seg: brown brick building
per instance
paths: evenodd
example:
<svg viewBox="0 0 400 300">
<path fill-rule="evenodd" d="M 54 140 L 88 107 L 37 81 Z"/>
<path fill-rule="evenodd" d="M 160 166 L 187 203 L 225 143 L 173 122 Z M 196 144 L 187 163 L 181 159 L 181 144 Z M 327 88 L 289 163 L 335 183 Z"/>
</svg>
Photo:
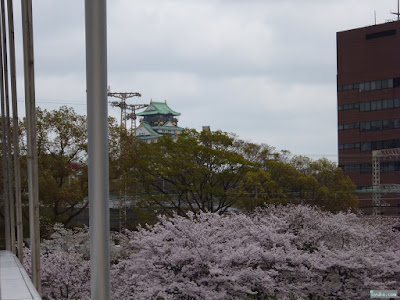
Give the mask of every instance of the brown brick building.
<svg viewBox="0 0 400 300">
<path fill-rule="evenodd" d="M 337 33 L 337 73 L 339 166 L 350 176 L 357 186 L 360 203 L 360 207 L 367 213 L 372 213 L 372 151 L 384 149 L 400 148 L 400 20 L 377 25 L 350 30 Z M 382 184 L 400 184 L 400 158 L 382 160 L 380 171 Z M 382 194 L 382 200 L 391 205 L 380 210 L 385 215 L 400 215 L 400 192 L 390 192 Z"/>
</svg>

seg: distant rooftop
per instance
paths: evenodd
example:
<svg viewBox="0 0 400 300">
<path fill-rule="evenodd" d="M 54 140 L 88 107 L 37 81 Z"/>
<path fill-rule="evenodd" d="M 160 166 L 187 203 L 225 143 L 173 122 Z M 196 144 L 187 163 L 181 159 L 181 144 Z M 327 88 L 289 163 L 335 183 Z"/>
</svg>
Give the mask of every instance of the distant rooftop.
<svg viewBox="0 0 400 300">
<path fill-rule="evenodd" d="M 376 27 L 380 27 L 388 24 L 400 22 L 399 20 L 395 19 L 388 19 L 390 20 L 385 20 L 385 22 L 373 24 L 366 25 L 361 27 L 359 27 L 343 30 L 338 31 L 339 33 L 342 32 L 357 30 L 364 28 Z"/>
</svg>

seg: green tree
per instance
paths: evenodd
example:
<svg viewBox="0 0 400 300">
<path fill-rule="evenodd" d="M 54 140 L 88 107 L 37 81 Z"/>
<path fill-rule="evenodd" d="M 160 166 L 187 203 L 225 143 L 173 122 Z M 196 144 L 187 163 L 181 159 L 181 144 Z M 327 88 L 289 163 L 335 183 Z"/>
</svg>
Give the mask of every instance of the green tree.
<svg viewBox="0 0 400 300">
<path fill-rule="evenodd" d="M 289 163 L 270 161 L 265 164 L 266 169 L 271 173 L 272 177 L 282 188 L 290 201 L 296 203 L 302 203 L 316 205 L 322 208 L 333 212 L 346 211 L 349 209 L 357 209 L 358 205 L 358 201 L 355 192 L 356 187 L 349 177 L 344 175 L 341 169 L 337 167 L 335 163 L 323 158 L 315 161 L 303 156 L 294 156 Z"/>
<path fill-rule="evenodd" d="M 285 150 L 277 152 L 275 148 L 265 144 L 258 144 L 237 140 L 235 151 L 243 156 L 250 161 L 256 164 L 259 168 L 252 171 L 244 176 L 241 182 L 239 192 L 243 197 L 238 203 L 238 207 L 248 210 L 265 205 L 267 203 L 283 203 L 288 202 L 300 204 L 302 203 L 315 205 L 327 210 L 335 212 L 340 211 L 346 211 L 349 209 L 357 209 L 358 205 L 358 201 L 355 193 L 355 187 L 350 178 L 344 175 L 341 169 L 337 167 L 336 163 L 330 161 L 324 158 L 315 161 L 305 156 L 295 156 L 290 159 L 290 152 Z"/>
<path fill-rule="evenodd" d="M 129 200 L 135 209 L 140 209 L 141 219 L 135 222 L 148 222 L 157 213 L 180 213 L 206 211 L 223 213 L 233 206 L 246 210 L 250 210 L 268 203 L 305 203 L 319 206 L 331 211 L 343 211 L 357 207 L 357 199 L 354 193 L 355 186 L 336 164 L 325 159 L 314 161 L 307 157 L 297 156 L 291 158 L 288 151 L 279 151 L 266 144 L 257 144 L 240 140 L 236 136 L 219 131 L 205 131 L 185 130 L 177 137 L 164 135 L 156 142 L 150 144 L 138 141 L 119 127 L 115 119 L 109 118 L 109 144 L 110 190 L 112 194 Z M 51 111 L 37 109 L 37 135 L 39 162 L 40 199 L 42 207 L 42 222 L 72 224 L 77 215 L 87 208 L 88 203 L 85 199 L 87 195 L 86 138 L 86 118 L 77 114 L 73 109 L 65 107 Z M 25 126 L 21 126 L 22 136 Z M 25 185 L 25 197 L 27 193 Z"/>
<path fill-rule="evenodd" d="M 262 169 L 258 169 L 256 170 L 252 170 L 247 172 L 240 182 L 239 189 L 238 187 L 239 199 L 237 205 L 238 208 L 249 211 L 253 210 L 258 207 L 263 207 L 269 204 L 280 204 L 287 203 L 287 198 L 283 191 L 283 188 L 276 182 L 272 178 L 270 173 Z"/>
<path fill-rule="evenodd" d="M 316 201 L 320 202 L 320 206 L 327 210 L 335 212 L 340 211 L 345 211 L 349 209 L 356 209 L 358 206 L 358 199 L 355 193 L 356 187 L 349 177 L 344 175 L 342 169 L 337 167 L 335 163 L 324 158 L 310 163 L 310 167 L 312 174 L 316 179 L 320 186 L 316 199 Z"/>
<path fill-rule="evenodd" d="M 86 133 L 86 117 L 77 114 L 72 108 L 64 106 L 59 109 L 50 111 L 37 108 L 37 138 L 39 173 L 39 196 L 41 207 L 41 216 L 43 224 L 48 222 L 52 224 L 58 222 L 67 225 L 71 223 L 77 215 L 81 213 L 88 205 L 84 200 L 87 195 L 87 178 L 86 155 L 87 144 Z M 25 121 L 21 129 L 25 130 Z M 27 188 L 25 185 L 25 195 L 27 195 Z M 27 160 L 23 157 L 22 161 Z"/>
<path fill-rule="evenodd" d="M 116 119 L 109 117 L 109 166 L 110 194 L 112 201 L 114 210 L 118 216 L 121 226 L 130 229 L 134 229 L 140 224 L 152 224 L 157 222 L 157 212 L 150 206 L 144 206 L 140 204 L 140 200 L 143 199 L 143 188 L 140 184 L 137 174 L 138 166 L 139 152 L 145 150 L 141 148 L 141 143 L 137 141 L 135 136 L 127 134 L 126 130 L 118 125 Z"/>
<path fill-rule="evenodd" d="M 290 152 L 287 150 L 282 150 L 278 152 L 275 147 L 269 145 L 264 143 L 259 144 L 242 140 L 240 139 L 236 139 L 234 144 L 235 148 L 235 152 L 241 155 L 246 159 L 250 161 L 258 164 L 263 165 L 272 160 L 275 161 L 287 162 L 289 158 Z"/>
<path fill-rule="evenodd" d="M 220 131 L 214 132 L 203 131 L 199 133 L 194 130 L 185 130 L 174 140 L 170 135 L 164 135 L 154 143 L 140 145 L 139 159 L 137 167 L 130 169 L 135 171 L 133 176 L 137 176 L 146 194 L 143 204 L 153 207 L 165 213 L 170 214 L 175 211 L 179 214 L 183 214 L 188 211 L 192 211 L 196 213 L 200 211 L 218 212 L 222 213 L 236 203 L 239 197 L 237 190 L 243 177 L 251 166 L 250 162 L 234 151 L 234 137 Z"/>
</svg>

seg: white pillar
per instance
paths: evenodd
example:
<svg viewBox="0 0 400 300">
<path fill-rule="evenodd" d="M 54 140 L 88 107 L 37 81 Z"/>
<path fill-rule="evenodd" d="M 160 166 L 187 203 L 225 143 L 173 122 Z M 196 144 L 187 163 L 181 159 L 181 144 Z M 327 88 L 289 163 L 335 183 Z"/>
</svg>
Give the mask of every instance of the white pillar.
<svg viewBox="0 0 400 300">
<path fill-rule="evenodd" d="M 25 98 L 27 129 L 27 153 L 28 175 L 29 212 L 31 250 L 32 266 L 32 279 L 37 290 L 41 295 L 40 250 L 40 237 L 39 214 L 39 199 L 38 176 L 38 162 L 36 136 L 36 114 L 35 95 L 34 60 L 33 37 L 32 2 L 32 0 L 21 0 L 23 37 L 24 59 Z"/>
<path fill-rule="evenodd" d="M 85 5 L 86 39 L 86 60 L 88 131 L 88 159 L 89 203 L 90 250 L 91 270 L 91 299 L 101 300 L 110 298 L 109 245 L 109 205 L 108 168 L 108 133 L 107 90 L 107 47 L 106 24 L 106 0 L 86 0 Z"/>
</svg>

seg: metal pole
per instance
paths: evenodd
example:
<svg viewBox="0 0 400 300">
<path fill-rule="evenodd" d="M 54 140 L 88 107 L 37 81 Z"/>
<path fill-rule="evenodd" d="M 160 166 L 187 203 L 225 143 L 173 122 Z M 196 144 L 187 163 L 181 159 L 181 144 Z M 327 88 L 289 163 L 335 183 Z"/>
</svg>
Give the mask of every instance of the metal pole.
<svg viewBox="0 0 400 300">
<path fill-rule="evenodd" d="M 35 91 L 34 68 L 33 39 L 32 4 L 32 0 L 21 0 L 23 37 L 24 59 L 25 97 L 26 110 L 27 128 L 27 153 L 28 175 L 29 210 L 30 235 L 32 263 L 32 280 L 37 290 L 41 295 L 40 257 L 40 238 L 39 215 L 39 201 L 38 178 L 38 163 L 36 139 L 36 120 Z"/>
<path fill-rule="evenodd" d="M 7 142 L 7 161 L 8 181 L 10 209 L 10 223 L 11 245 L 11 251 L 16 255 L 15 230 L 15 211 L 14 192 L 13 167 L 12 158 L 11 135 L 10 120 L 9 95 L 8 72 L 7 40 L 7 36 L 5 10 L 5 4 L 4 0 L 1 0 L 1 21 L 2 49 L 2 53 L 4 76 L 4 89 L 6 109 L 6 120 Z"/>
<path fill-rule="evenodd" d="M 22 213 L 21 190 L 20 165 L 19 161 L 20 157 L 18 121 L 17 95 L 16 80 L 15 46 L 14 33 L 13 0 L 8 0 L 7 5 L 8 18 L 9 40 L 10 64 L 12 106 L 13 116 L 13 135 L 14 157 L 14 169 L 16 213 L 17 237 L 18 257 L 22 264 L 23 262 L 23 228 Z"/>
<path fill-rule="evenodd" d="M 109 242 L 109 209 L 108 164 L 108 126 L 107 95 L 107 52 L 106 19 L 106 0 L 85 0 L 86 49 L 86 61 L 88 129 L 88 152 L 89 210 L 90 243 L 91 279 L 91 299 L 101 300 L 110 299 Z"/>
<path fill-rule="evenodd" d="M 11 251 L 11 242 L 10 219 L 10 210 L 8 182 L 7 159 L 6 133 L 4 97 L 4 88 L 2 60 L 0 56 L 0 86 L 1 114 L 2 136 L 2 163 L 3 185 L 3 190 L 4 212 L 5 236 L 6 250 Z M 1 50 L 0 55 L 1 57 Z"/>
</svg>

